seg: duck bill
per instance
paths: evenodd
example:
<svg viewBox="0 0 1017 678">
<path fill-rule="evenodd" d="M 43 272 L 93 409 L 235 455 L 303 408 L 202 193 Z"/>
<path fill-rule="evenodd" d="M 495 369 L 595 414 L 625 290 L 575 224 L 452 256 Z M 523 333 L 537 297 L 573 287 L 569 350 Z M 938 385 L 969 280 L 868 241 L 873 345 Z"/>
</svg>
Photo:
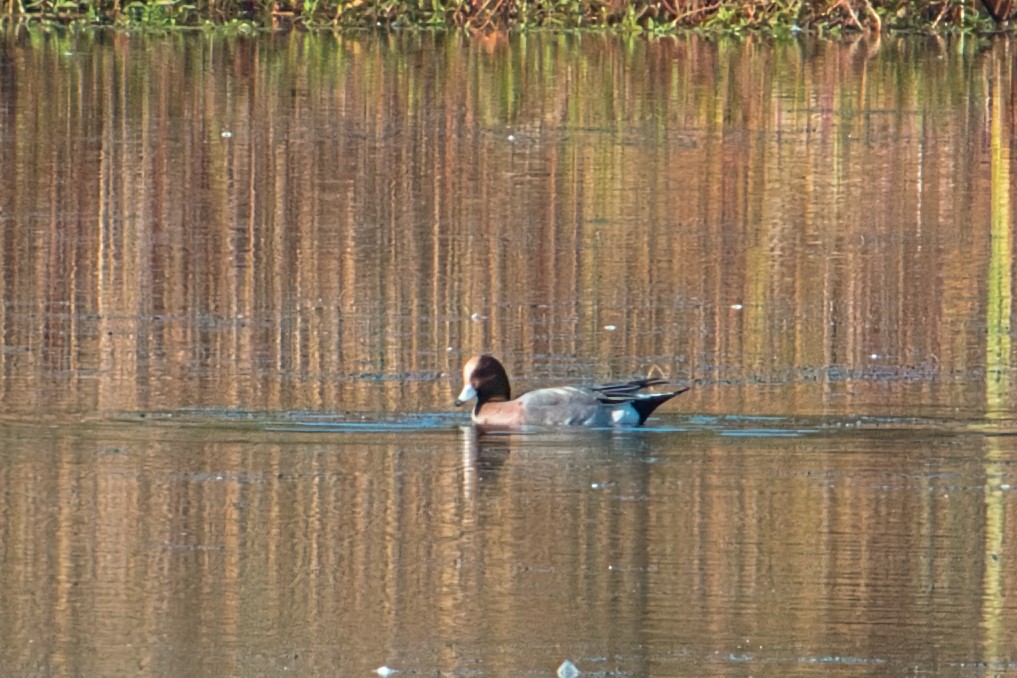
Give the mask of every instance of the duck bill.
<svg viewBox="0 0 1017 678">
<path fill-rule="evenodd" d="M 456 406 L 460 406 L 476 397 L 477 395 L 476 390 L 470 385 L 468 384 L 464 386 L 462 391 L 456 399 L 454 403 Z"/>
</svg>

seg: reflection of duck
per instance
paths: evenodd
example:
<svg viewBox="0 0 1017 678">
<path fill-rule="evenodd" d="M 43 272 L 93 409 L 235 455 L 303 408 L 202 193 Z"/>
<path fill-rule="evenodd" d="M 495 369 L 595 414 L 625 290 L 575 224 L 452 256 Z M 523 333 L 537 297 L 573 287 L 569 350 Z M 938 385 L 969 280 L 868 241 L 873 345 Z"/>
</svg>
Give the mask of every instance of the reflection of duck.
<svg viewBox="0 0 1017 678">
<path fill-rule="evenodd" d="M 464 426 L 463 431 L 465 436 L 466 454 L 464 458 L 466 462 L 475 465 L 478 472 L 482 475 L 499 471 L 509 459 L 510 452 L 516 443 L 515 436 L 509 435 L 492 435 L 488 432 L 474 427 Z"/>
<path fill-rule="evenodd" d="M 651 378 L 602 386 L 569 386 L 546 388 L 531 391 L 512 401 L 508 376 L 502 364 L 492 356 L 486 355 L 472 357 L 463 368 L 464 387 L 455 402 L 459 405 L 476 398 L 472 419 L 475 424 L 495 426 L 554 426 L 571 425 L 596 426 L 641 425 L 658 406 L 689 389 L 688 387 L 664 393 L 640 393 L 642 389 L 667 383 L 664 379 Z"/>
</svg>

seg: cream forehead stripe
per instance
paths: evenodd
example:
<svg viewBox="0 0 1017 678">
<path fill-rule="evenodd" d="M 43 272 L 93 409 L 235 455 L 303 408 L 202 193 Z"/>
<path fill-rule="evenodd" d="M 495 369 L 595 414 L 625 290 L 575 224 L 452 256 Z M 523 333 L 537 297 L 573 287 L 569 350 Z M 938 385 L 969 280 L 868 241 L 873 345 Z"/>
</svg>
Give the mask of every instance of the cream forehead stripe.
<svg viewBox="0 0 1017 678">
<path fill-rule="evenodd" d="M 467 361 L 463 369 L 463 380 L 466 384 L 469 382 L 473 372 L 476 368 L 479 361 L 479 357 L 473 357 Z"/>
</svg>

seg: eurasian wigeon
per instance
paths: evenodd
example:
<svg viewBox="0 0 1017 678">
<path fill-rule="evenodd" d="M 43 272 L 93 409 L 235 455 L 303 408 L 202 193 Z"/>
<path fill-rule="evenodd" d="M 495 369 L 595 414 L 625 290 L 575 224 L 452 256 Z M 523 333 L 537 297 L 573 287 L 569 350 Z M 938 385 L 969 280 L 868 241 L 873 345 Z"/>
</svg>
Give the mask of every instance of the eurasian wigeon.
<svg viewBox="0 0 1017 678">
<path fill-rule="evenodd" d="M 641 389 L 668 383 L 666 379 L 650 378 L 601 386 L 585 386 L 579 385 L 544 388 L 528 392 L 512 401 L 509 380 L 505 369 L 499 361 L 489 354 L 469 358 L 463 369 L 464 387 L 455 402 L 457 406 L 476 398 L 476 403 L 472 412 L 472 421 L 478 425 L 501 426 L 556 426 L 577 425 L 598 427 L 603 426 L 637 426 L 642 424 L 658 406 L 689 389 L 689 387 L 662 393 L 640 393 Z"/>
</svg>

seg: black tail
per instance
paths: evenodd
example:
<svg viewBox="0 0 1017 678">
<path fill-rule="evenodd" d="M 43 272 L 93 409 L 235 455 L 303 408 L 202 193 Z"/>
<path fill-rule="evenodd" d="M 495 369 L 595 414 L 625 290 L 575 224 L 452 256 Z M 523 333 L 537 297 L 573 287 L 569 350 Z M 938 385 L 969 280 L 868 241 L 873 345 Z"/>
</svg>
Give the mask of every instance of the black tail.
<svg viewBox="0 0 1017 678">
<path fill-rule="evenodd" d="M 689 390 L 691 387 L 686 387 L 679 390 L 667 393 L 638 395 L 630 401 L 633 407 L 639 415 L 639 425 L 642 425 L 655 409 L 669 400 Z"/>
</svg>

